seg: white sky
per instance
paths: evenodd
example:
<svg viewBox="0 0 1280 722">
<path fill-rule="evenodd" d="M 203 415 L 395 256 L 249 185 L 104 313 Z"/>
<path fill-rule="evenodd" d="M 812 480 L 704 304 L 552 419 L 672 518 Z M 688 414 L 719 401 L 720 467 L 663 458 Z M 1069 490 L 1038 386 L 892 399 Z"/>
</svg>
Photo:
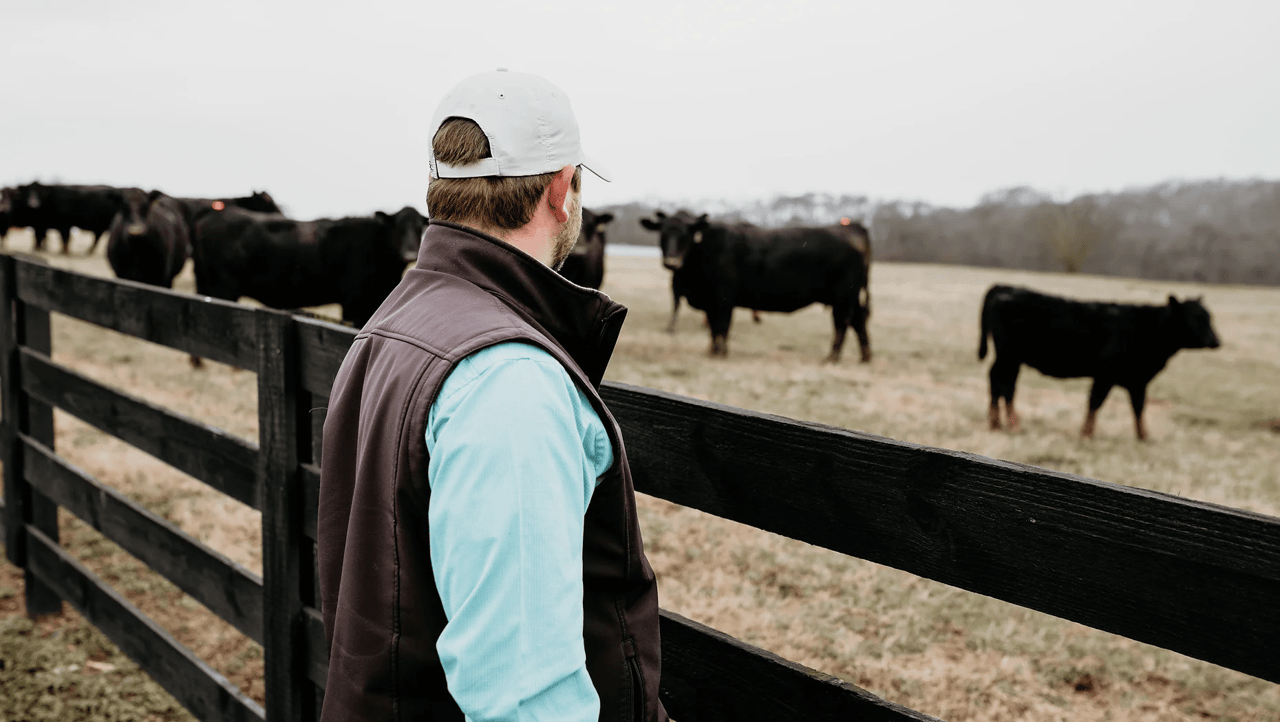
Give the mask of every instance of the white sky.
<svg viewBox="0 0 1280 722">
<path fill-rule="evenodd" d="M 427 124 L 440 97 L 463 76 L 500 67 L 541 74 L 568 92 L 582 128 L 585 149 L 609 165 L 616 182 L 587 181 L 586 206 L 646 198 L 753 198 L 818 191 L 968 206 L 986 191 L 1025 183 L 1063 196 L 1173 179 L 1280 177 L 1280 2 L 696 2 L 497 2 L 200 3 L 2 0 L 0 7 L 0 186 L 39 179 L 159 188 L 176 195 L 238 195 L 265 188 L 296 217 L 336 216 L 425 204 Z"/>
</svg>

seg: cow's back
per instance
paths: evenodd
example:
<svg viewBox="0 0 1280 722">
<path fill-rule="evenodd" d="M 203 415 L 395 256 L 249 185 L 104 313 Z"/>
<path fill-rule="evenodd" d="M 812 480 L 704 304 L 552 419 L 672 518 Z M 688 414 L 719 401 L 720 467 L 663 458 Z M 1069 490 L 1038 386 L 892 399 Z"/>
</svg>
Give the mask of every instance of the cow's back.
<svg viewBox="0 0 1280 722">
<path fill-rule="evenodd" d="M 727 228 L 727 256 L 733 259 L 738 279 L 737 305 L 765 311 L 790 312 L 814 303 L 833 305 L 855 296 L 866 281 L 864 255 L 852 241 L 834 228 L 799 228 L 765 229 L 753 227 Z"/>
<path fill-rule="evenodd" d="M 1010 289 L 990 299 L 989 327 L 998 359 L 1025 363 L 1047 375 L 1060 378 L 1093 377 L 1123 366 L 1131 352 L 1144 343 L 1143 323 L 1148 312 L 1142 307 L 1125 304 L 1077 301 L 1021 289 Z"/>
</svg>

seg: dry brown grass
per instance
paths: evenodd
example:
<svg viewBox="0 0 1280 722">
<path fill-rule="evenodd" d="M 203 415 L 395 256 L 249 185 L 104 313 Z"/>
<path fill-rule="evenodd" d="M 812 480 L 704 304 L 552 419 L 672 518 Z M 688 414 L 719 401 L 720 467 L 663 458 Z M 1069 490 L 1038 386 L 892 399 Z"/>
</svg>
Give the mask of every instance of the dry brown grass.
<svg viewBox="0 0 1280 722">
<path fill-rule="evenodd" d="M 654 259 L 610 257 L 605 290 L 632 309 L 607 377 L 723 403 L 1067 471 L 1275 515 L 1280 513 L 1280 437 L 1269 429 L 1279 407 L 1280 291 L 1240 287 L 1197 287 L 1130 280 L 884 263 L 873 272 L 872 364 L 819 365 L 830 343 L 830 317 L 818 307 L 787 316 L 767 314 L 758 326 L 744 312 L 735 317 L 728 360 L 711 360 L 700 316 L 685 309 L 676 335 L 663 333 L 669 311 L 669 278 Z M 1280 687 L 1188 658 L 649 498 L 640 499 L 648 553 L 659 575 L 663 606 L 945 720 L 1271 720 L 1280 718 Z M 1166 293 L 1203 294 L 1225 346 L 1216 352 L 1182 352 L 1150 387 L 1150 444 L 1134 442 L 1127 400 L 1119 393 L 1104 406 L 1095 441 L 1078 440 L 1088 382 L 1059 382 L 1024 370 L 1018 397 L 1025 430 L 1016 435 L 986 431 L 986 366 L 976 361 L 978 304 L 986 287 L 999 280 L 1082 297 L 1162 301 Z M 54 317 L 54 358 L 105 382 L 251 439 L 256 436 L 255 375 L 214 364 L 192 373 L 181 354 L 67 319 Z M 261 570 L 259 519 L 256 513 L 62 413 L 57 415 L 57 445 L 69 459 L 252 570 Z M 62 539 L 74 553 L 261 702 L 261 654 L 254 645 L 64 513 Z M 0 580 L 0 611 L 10 625 L 20 608 L 20 573 L 5 565 Z M 70 615 L 25 633 L 30 644 L 82 623 Z M 55 264 L 106 275 L 105 262 L 99 257 L 51 258 Z M 138 719 L 185 716 L 152 700 Z M 189 267 L 177 287 L 192 290 Z"/>
</svg>

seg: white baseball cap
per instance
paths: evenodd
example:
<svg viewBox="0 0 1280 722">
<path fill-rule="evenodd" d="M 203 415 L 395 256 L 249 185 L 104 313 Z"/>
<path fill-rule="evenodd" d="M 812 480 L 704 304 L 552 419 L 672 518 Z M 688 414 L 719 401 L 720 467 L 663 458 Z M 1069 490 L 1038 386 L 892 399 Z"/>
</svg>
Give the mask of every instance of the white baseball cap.
<svg viewBox="0 0 1280 722">
<path fill-rule="evenodd" d="M 539 76 L 500 69 L 495 72 L 477 74 L 461 80 L 439 103 L 431 123 L 431 139 L 435 137 L 441 125 L 450 118 L 464 118 L 475 122 L 487 136 L 492 156 L 467 165 L 452 165 L 436 160 L 433 148 L 430 152 L 430 171 L 433 178 L 469 178 L 491 176 L 529 176 L 558 171 L 565 166 L 583 166 L 606 182 L 610 174 L 596 161 L 587 157 L 581 149 L 579 129 L 567 96 L 563 91 Z"/>
</svg>

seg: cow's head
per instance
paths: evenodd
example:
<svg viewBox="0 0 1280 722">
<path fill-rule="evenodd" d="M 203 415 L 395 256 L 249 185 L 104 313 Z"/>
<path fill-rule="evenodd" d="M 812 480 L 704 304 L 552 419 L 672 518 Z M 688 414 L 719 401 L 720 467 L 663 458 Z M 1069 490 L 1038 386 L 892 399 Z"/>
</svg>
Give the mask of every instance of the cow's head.
<svg viewBox="0 0 1280 722">
<path fill-rule="evenodd" d="M 687 254 L 692 246 L 701 242 L 708 225 L 707 214 L 695 217 L 690 213 L 682 210 L 671 217 L 660 211 L 655 212 L 656 221 L 646 218 L 641 218 L 640 223 L 646 229 L 659 232 L 663 266 L 671 270 L 677 270 L 683 265 Z"/>
<path fill-rule="evenodd" d="M 132 188 L 121 191 L 121 203 L 120 210 L 112 223 L 119 228 L 119 236 L 124 237 L 140 237 L 145 235 L 148 229 L 147 218 L 151 206 L 156 200 L 164 195 L 160 190 L 154 190 L 148 193 Z"/>
<path fill-rule="evenodd" d="M 33 210 L 39 209 L 43 205 L 44 187 L 38 182 L 34 182 L 18 189 L 18 202 Z"/>
<path fill-rule="evenodd" d="M 605 231 L 608 223 L 615 219 L 612 213 L 597 214 L 583 207 L 582 212 L 582 223 L 578 239 L 571 252 L 574 255 L 586 255 L 598 248 L 602 250 L 606 243 Z"/>
<path fill-rule="evenodd" d="M 375 215 L 380 222 L 387 224 L 391 227 L 391 239 L 394 247 L 402 260 L 407 263 L 416 261 L 426 223 L 424 218 L 414 207 L 406 206 L 392 216 L 378 210 Z"/>
<path fill-rule="evenodd" d="M 1210 314 L 1203 305 L 1201 298 L 1189 299 L 1181 302 L 1171 294 L 1168 298 L 1168 306 L 1171 311 L 1172 323 L 1176 341 L 1181 348 L 1218 348 L 1220 344 L 1218 337 L 1212 326 Z"/>
</svg>

